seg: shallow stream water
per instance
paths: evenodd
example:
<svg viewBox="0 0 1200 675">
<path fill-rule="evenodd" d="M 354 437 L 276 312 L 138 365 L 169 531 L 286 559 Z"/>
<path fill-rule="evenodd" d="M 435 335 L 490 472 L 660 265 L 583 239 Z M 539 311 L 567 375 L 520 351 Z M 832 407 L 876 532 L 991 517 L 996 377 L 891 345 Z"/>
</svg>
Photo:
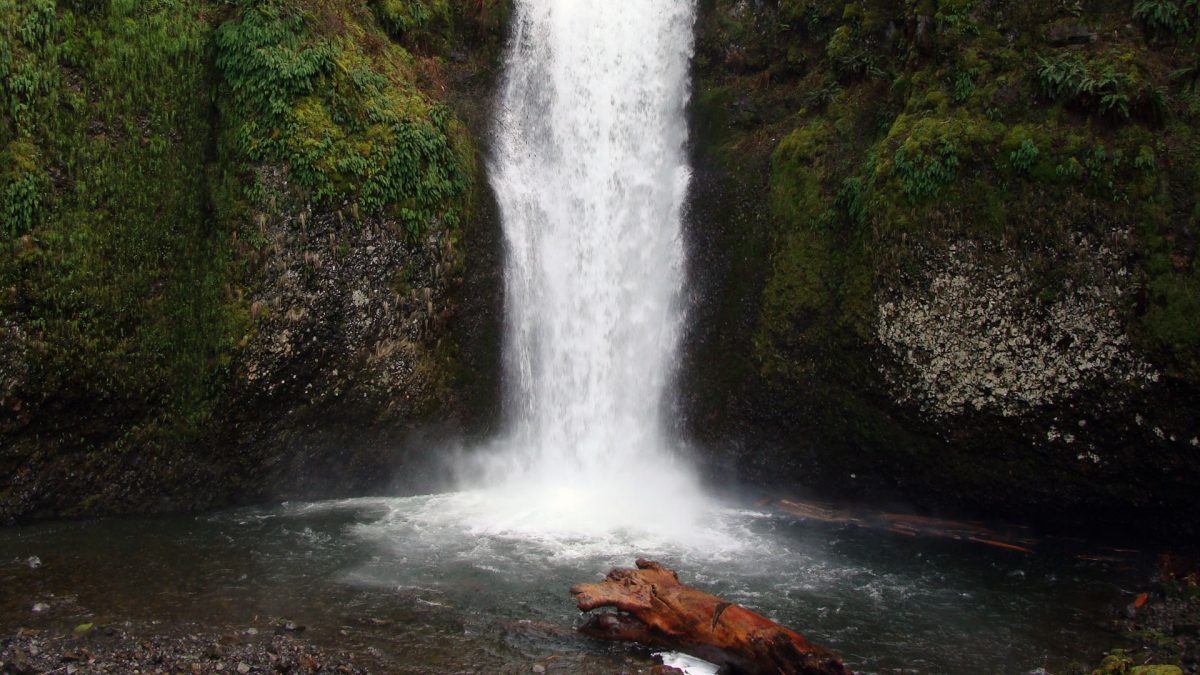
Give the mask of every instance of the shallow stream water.
<svg viewBox="0 0 1200 675">
<path fill-rule="evenodd" d="M 352 651 L 376 669 L 392 672 L 527 672 L 540 663 L 550 672 L 634 672 L 654 665 L 648 651 L 590 640 L 573 632 L 581 620 L 566 589 L 576 582 L 598 580 L 612 566 L 630 566 L 637 557 L 651 557 L 677 569 L 683 581 L 755 609 L 842 654 L 851 668 L 860 673 L 1029 673 L 1043 667 L 1054 673 L 1070 663 L 1095 663 L 1114 638 L 1106 628 L 1105 612 L 1145 578 L 1144 562 L 1085 562 L 1066 549 L 1033 554 L 801 521 L 748 506 L 728 506 L 709 512 L 706 534 L 688 543 L 617 532 L 599 537 L 513 535 L 486 518 L 490 498 L 481 492 L 391 499 L 376 498 L 236 510 L 195 517 L 139 518 L 45 524 L 0 530 L 0 628 L 10 634 L 20 626 L 69 628 L 77 623 L 114 624 L 128 622 L 169 633 L 173 626 L 199 624 L 219 630 L 269 627 L 284 619 L 308 627 L 303 636 L 321 645 Z M 50 608 L 33 614 L 37 601 Z"/>
</svg>

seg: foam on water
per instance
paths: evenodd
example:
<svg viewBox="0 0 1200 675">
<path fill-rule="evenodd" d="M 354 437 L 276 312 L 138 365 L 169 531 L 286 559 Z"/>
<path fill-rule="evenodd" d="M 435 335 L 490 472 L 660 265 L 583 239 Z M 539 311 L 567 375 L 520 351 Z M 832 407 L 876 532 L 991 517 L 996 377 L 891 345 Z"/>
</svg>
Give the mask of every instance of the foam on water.
<svg viewBox="0 0 1200 675">
<path fill-rule="evenodd" d="M 571 493 L 561 486 L 544 486 L 558 492 L 534 499 L 523 489 L 497 489 L 459 492 L 388 500 L 377 520 L 357 526 L 357 535 L 413 551 L 456 551 L 466 561 L 517 568 L 533 559 L 555 561 L 565 565 L 630 564 L 635 558 L 649 556 L 694 557 L 715 565 L 756 549 L 761 553 L 771 546 L 767 541 L 751 534 L 742 512 L 713 508 L 699 514 L 707 524 L 705 528 L 692 527 L 668 528 L 669 521 L 662 521 L 651 527 L 640 527 L 632 523 L 637 514 L 599 511 L 612 494 L 595 492 Z"/>
<path fill-rule="evenodd" d="M 683 278 L 681 214 L 690 174 L 685 155 L 689 63 L 693 48 L 694 3 L 689 0 L 517 0 L 498 113 L 490 176 L 499 203 L 507 246 L 506 279 L 508 434 L 463 468 L 466 485 L 491 489 L 474 525 L 484 531 L 555 537 L 567 534 L 594 537 L 619 531 L 688 539 L 701 529 L 706 502 L 688 465 L 677 456 L 662 419 L 663 401 L 671 381 L 682 319 L 679 302 Z"/>
<path fill-rule="evenodd" d="M 380 660 L 381 667 L 443 672 L 527 672 L 538 662 L 566 672 L 611 672 L 650 669 L 645 654 L 581 639 L 570 629 L 582 621 L 567 590 L 575 583 L 598 580 L 613 566 L 627 566 L 643 555 L 676 569 L 686 583 L 755 610 L 842 654 L 853 671 L 952 673 L 1058 671 L 1089 660 L 1111 646 L 1110 605 L 1129 601 L 1124 589 L 1142 582 L 1154 567 L 1153 556 L 1113 563 L 1080 560 L 1075 549 L 1048 548 L 1033 556 L 961 542 L 903 537 L 875 530 L 802 522 L 750 508 L 710 510 L 703 518 L 735 541 L 678 546 L 665 537 L 615 532 L 593 538 L 543 532 L 530 536 L 492 518 L 487 494 L 469 493 L 246 508 L 204 515 L 61 522 L 0 529 L 0 587 L 26 591 L 0 594 L 0 625 L 71 629 L 80 620 L 69 606 L 101 607 L 114 625 L 130 621 L 151 630 L 189 630 L 199 615 L 212 626 L 268 626 L 272 617 L 287 617 L 311 628 L 307 634 L 319 644 Z M 55 609 L 32 619 L 28 607 L 43 598 Z M 44 563 L 35 570 L 26 563 L 34 555 Z"/>
</svg>

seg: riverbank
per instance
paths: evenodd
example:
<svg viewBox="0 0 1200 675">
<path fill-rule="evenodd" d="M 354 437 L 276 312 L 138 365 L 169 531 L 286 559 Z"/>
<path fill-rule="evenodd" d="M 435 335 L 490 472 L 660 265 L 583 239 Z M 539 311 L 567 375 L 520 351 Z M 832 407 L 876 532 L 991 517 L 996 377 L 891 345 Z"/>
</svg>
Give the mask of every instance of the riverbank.
<svg viewBox="0 0 1200 675">
<path fill-rule="evenodd" d="M 1109 651 L 1133 647 L 1115 621 L 1157 573 L 1153 555 L 1130 551 L 1121 556 L 1098 545 L 1044 539 L 1033 545 L 1015 540 L 1007 547 L 942 536 L 920 536 L 928 521 L 895 520 L 893 530 L 813 520 L 744 501 L 715 509 L 706 519 L 712 535 L 697 545 L 629 534 L 582 538 L 481 528 L 472 494 L 449 494 L 288 504 L 190 516 L 122 518 L 45 523 L 0 530 L 0 641 L 25 629 L 52 636 L 71 636 L 80 625 L 128 632 L 133 640 L 189 638 L 218 643 L 227 634 L 254 645 L 289 621 L 306 629 L 281 636 L 345 655 L 371 672 L 529 672 L 537 664 L 552 672 L 627 672 L 655 666 L 649 652 L 587 640 L 575 631 L 580 618 L 566 590 L 640 556 L 670 561 L 692 585 L 768 616 L 842 655 L 854 671 L 886 673 L 904 669 L 943 673 L 1028 673 L 1039 668 L 1057 675 L 1090 674 Z M 1001 544 L 1004 531 L 992 528 L 982 539 Z M 52 640 L 53 647 L 69 653 L 70 641 Z"/>
<path fill-rule="evenodd" d="M 255 628 L 216 633 L 212 627 L 199 625 L 95 627 L 84 623 L 71 633 L 22 629 L 0 641 L 0 672 L 17 674 L 34 673 L 165 673 L 169 672 L 212 673 L 268 673 L 343 674 L 379 672 L 378 664 L 349 654 L 321 649 L 290 634 L 261 633 Z"/>
<path fill-rule="evenodd" d="M 1126 647 L 1111 651 L 1096 673 L 1103 675 L 1137 673 L 1149 675 L 1172 675 L 1177 672 L 1191 674 L 1200 673 L 1200 564 L 1200 559 L 1187 559 L 1166 555 L 1160 558 L 1159 571 L 1155 583 L 1124 607 L 1114 609 L 1114 624 Z M 1156 670 L 1137 670 L 1157 664 L 1167 664 Z M 1171 670 L 1170 665 L 1178 667 L 1180 671 Z"/>
<path fill-rule="evenodd" d="M 307 639 L 304 626 L 288 620 L 265 618 L 257 625 L 213 625 L 187 621 L 155 620 L 102 625 L 83 619 L 93 614 L 79 605 L 74 595 L 33 602 L 28 619 L 38 628 L 21 627 L 0 636 L 0 673 L 16 675 L 51 673 L 239 673 L 351 674 L 356 673 L 439 672 L 436 666 L 418 663 L 398 663 L 376 648 L 358 645 L 347 650 L 325 648 Z M 1200 588 L 1193 573 L 1178 576 L 1166 571 L 1166 580 L 1156 581 L 1148 591 L 1138 595 L 1125 606 L 1111 606 L 1114 646 L 1095 669 L 1082 664 L 1059 670 L 1034 671 L 1049 675 L 1193 675 L 1200 672 Z M 575 672 L 580 662 L 553 657 L 530 663 L 528 672 Z M 650 660 L 605 663 L 624 672 L 672 672 L 652 666 Z M 586 649 L 587 638 L 576 636 L 580 650 Z M 367 617 L 362 620 L 375 626 L 385 622 Z M 529 622 L 527 630 L 546 630 Z M 83 622 L 70 629 L 75 615 Z"/>
</svg>

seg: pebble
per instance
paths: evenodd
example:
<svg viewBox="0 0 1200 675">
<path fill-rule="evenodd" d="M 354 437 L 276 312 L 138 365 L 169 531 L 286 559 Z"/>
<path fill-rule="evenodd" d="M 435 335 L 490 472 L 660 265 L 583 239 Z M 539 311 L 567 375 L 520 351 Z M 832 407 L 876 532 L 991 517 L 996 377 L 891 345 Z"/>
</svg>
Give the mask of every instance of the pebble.
<svg viewBox="0 0 1200 675">
<path fill-rule="evenodd" d="M 49 610 L 51 608 L 48 604 L 40 602 L 33 605 L 32 610 L 35 613 L 42 613 Z"/>
<path fill-rule="evenodd" d="M 312 672 L 319 669 L 312 664 L 321 664 L 323 672 L 358 674 L 368 672 L 348 654 L 323 650 L 302 640 L 297 636 L 272 636 L 254 642 L 228 646 L 219 645 L 220 633 L 204 631 L 162 636 L 152 622 L 129 631 L 109 625 L 105 640 L 89 645 L 87 650 L 71 651 L 76 641 L 64 639 L 73 633 L 68 629 L 65 635 L 56 635 L 54 631 L 31 633 L 22 631 L 10 636 L 0 635 L 0 673 L 17 672 L 52 672 L 79 675 L 83 673 L 154 673 L 217 672 L 244 675 L 255 672 Z"/>
<path fill-rule="evenodd" d="M 42 562 L 38 556 L 32 556 L 27 559 L 26 564 L 32 569 L 36 569 L 42 566 Z"/>
<path fill-rule="evenodd" d="M 532 673 L 546 673 L 546 667 L 541 664 L 535 664 L 532 668 Z"/>
</svg>

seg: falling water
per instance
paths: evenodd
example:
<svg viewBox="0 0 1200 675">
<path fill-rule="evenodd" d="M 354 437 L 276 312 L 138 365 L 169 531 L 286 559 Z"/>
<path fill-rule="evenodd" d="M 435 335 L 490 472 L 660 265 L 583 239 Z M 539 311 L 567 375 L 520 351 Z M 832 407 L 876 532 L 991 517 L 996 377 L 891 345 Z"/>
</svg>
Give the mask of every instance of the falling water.
<svg viewBox="0 0 1200 675">
<path fill-rule="evenodd" d="M 489 480 L 508 485 L 541 526 L 596 529 L 660 527 L 675 530 L 688 523 L 697 494 L 689 471 L 674 455 L 662 420 L 663 400 L 671 379 L 681 325 L 679 298 L 683 276 L 681 211 L 690 178 L 685 153 L 689 63 L 693 47 L 694 4 L 686 0 L 518 0 L 498 117 L 492 180 L 499 201 L 507 244 L 507 357 L 511 435 L 492 462 Z"/>
</svg>

